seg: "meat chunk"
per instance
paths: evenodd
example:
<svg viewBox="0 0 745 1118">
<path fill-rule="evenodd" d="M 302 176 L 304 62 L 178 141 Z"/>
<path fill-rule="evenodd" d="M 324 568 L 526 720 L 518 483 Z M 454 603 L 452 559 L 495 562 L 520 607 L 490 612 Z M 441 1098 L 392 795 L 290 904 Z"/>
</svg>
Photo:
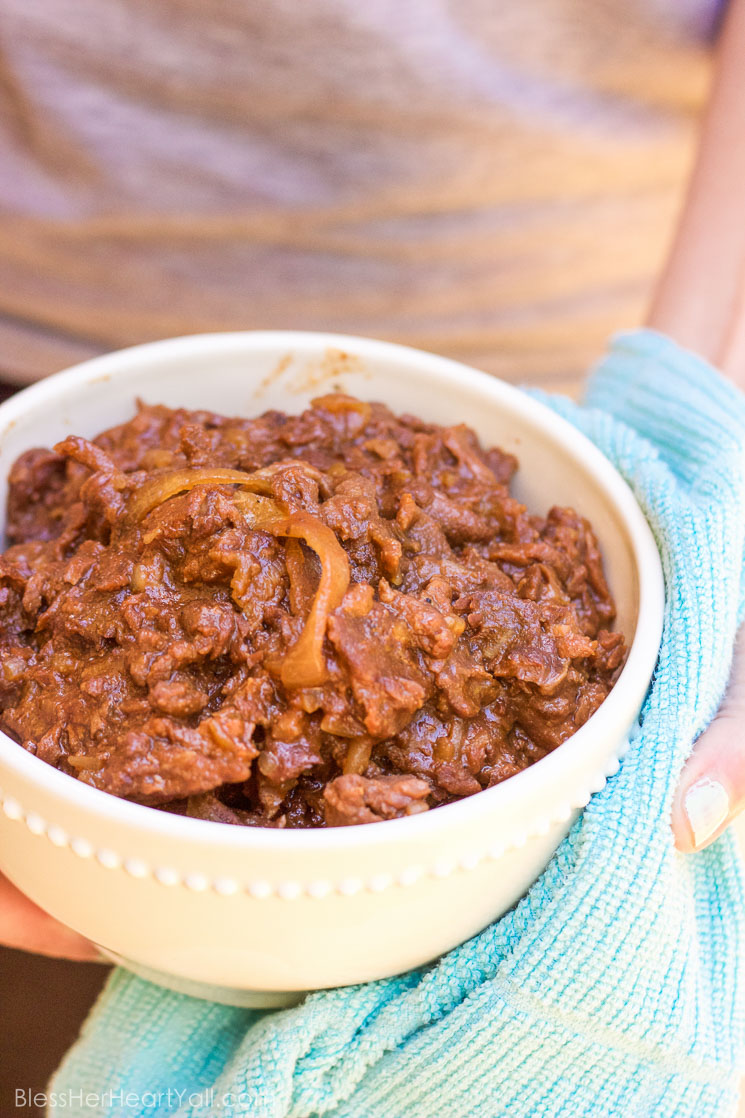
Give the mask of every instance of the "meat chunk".
<svg viewBox="0 0 745 1118">
<path fill-rule="evenodd" d="M 413 776 L 386 776 L 368 778 L 355 774 L 339 776 L 328 783 L 323 793 L 325 822 L 331 826 L 341 826 L 363 824 L 415 814 L 427 809 L 426 798 L 431 788 L 425 781 Z"/>
<path fill-rule="evenodd" d="M 592 528 L 577 510 L 553 507 L 545 518 L 534 515 L 508 491 L 517 460 L 497 448 L 484 448 L 464 425 L 439 426 L 348 396 L 332 393 L 294 417 L 274 410 L 250 419 L 140 403 L 134 417 L 90 440 L 72 435 L 53 449 L 29 449 L 12 467 L 9 478 L 7 550 L 0 558 L 0 727 L 26 749 L 70 775 L 107 792 L 192 817 L 246 826 L 315 827 L 375 822 L 438 807 L 506 779 L 560 746 L 599 707 L 624 666 L 624 636 L 610 629 L 615 611 Z"/>
<path fill-rule="evenodd" d="M 394 735 L 424 703 L 431 689 L 430 677 L 417 661 L 414 637 L 410 628 L 399 621 L 391 610 L 376 602 L 366 616 L 351 616 L 339 609 L 330 619 L 328 629 L 329 637 L 347 671 L 350 689 L 361 711 L 362 721 L 370 735 L 381 738 Z"/>
</svg>

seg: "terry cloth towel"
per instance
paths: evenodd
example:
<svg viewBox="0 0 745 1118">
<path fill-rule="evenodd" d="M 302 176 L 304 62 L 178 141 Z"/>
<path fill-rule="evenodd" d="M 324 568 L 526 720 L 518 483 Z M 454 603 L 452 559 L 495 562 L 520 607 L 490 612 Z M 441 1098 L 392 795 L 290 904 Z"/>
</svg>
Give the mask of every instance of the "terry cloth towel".
<svg viewBox="0 0 745 1118">
<path fill-rule="evenodd" d="M 571 1116 L 702 1118 L 734 1114 L 744 1042 L 745 900 L 742 872 L 731 835 L 693 857 L 680 855 L 673 848 L 668 816 L 678 775 L 693 742 L 714 715 L 726 686 L 738 615 L 742 615 L 745 524 L 745 399 L 706 363 L 659 335 L 645 331 L 619 336 L 589 382 L 583 407 L 555 397 L 546 401 L 590 437 L 621 470 L 645 511 L 661 550 L 667 586 L 666 624 L 656 675 L 621 769 L 592 800 L 529 895 L 494 925 L 429 967 L 389 980 L 314 994 L 294 1009 L 264 1013 L 217 1006 L 160 989 L 120 970 L 115 972 L 50 1086 L 66 1113 L 78 1115 L 291 1118 L 465 1118 Z"/>
</svg>

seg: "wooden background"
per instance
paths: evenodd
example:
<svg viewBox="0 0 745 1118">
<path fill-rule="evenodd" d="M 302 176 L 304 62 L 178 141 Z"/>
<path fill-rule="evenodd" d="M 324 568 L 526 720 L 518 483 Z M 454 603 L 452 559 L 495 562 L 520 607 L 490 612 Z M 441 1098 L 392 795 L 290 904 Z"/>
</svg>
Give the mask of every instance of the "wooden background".
<svg viewBox="0 0 745 1118">
<path fill-rule="evenodd" d="M 396 17 L 389 1 L 245 4 L 244 0 L 166 0 L 151 6 L 136 0 L 4 0 L 0 7 L 0 374 L 24 382 L 99 352 L 142 341 L 205 330 L 280 328 L 335 330 L 400 341 L 461 359 L 507 378 L 572 392 L 611 331 L 639 322 L 669 237 L 709 76 L 709 32 L 715 0 L 535 0 L 519 5 L 466 0 L 411 4 Z"/>
</svg>

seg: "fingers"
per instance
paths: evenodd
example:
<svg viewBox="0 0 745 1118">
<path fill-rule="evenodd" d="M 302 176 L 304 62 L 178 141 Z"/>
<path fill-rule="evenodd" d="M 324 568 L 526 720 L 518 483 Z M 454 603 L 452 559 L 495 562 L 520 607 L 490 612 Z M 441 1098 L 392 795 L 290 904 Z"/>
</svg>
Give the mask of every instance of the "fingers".
<svg viewBox="0 0 745 1118">
<path fill-rule="evenodd" d="M 31 901 L 0 874 L 0 944 L 7 946 L 45 955 L 79 961 L 88 961 L 100 958 L 96 947 L 75 932 L 55 920 Z"/>
<path fill-rule="evenodd" d="M 722 707 L 713 722 L 697 742 L 681 776 L 672 811 L 672 825 L 677 849 L 686 852 L 701 849 L 713 841 L 745 806 L 745 627 L 738 635 L 731 679 Z"/>
</svg>

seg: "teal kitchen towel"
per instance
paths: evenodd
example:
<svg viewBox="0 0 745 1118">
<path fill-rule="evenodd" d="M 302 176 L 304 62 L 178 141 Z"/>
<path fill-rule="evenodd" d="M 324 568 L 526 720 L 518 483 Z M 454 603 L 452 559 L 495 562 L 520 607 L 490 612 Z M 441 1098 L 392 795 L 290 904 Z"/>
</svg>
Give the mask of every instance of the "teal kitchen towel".
<svg viewBox="0 0 745 1118">
<path fill-rule="evenodd" d="M 393 979 L 314 994 L 294 1009 L 266 1012 L 232 1009 L 166 991 L 119 970 L 114 972 L 76 1042 L 52 1080 L 53 1102 L 71 1115 L 176 1115 L 180 1118 L 310 1118 L 476 1118 L 610 1115 L 628 1118 L 704 1118 L 734 1114 L 745 1039 L 745 891 L 734 839 L 726 835 L 703 853 L 683 857 L 673 847 L 669 820 L 672 797 L 683 762 L 720 703 L 729 673 L 736 626 L 743 612 L 743 547 L 745 540 L 745 399 L 712 368 L 659 334 L 642 331 L 619 336 L 589 381 L 583 407 L 561 398 L 541 398 L 593 440 L 627 478 L 652 527 L 662 555 L 667 591 L 665 631 L 655 678 L 621 769 L 592 800 L 531 892 L 505 917 L 431 966 Z"/>
</svg>

